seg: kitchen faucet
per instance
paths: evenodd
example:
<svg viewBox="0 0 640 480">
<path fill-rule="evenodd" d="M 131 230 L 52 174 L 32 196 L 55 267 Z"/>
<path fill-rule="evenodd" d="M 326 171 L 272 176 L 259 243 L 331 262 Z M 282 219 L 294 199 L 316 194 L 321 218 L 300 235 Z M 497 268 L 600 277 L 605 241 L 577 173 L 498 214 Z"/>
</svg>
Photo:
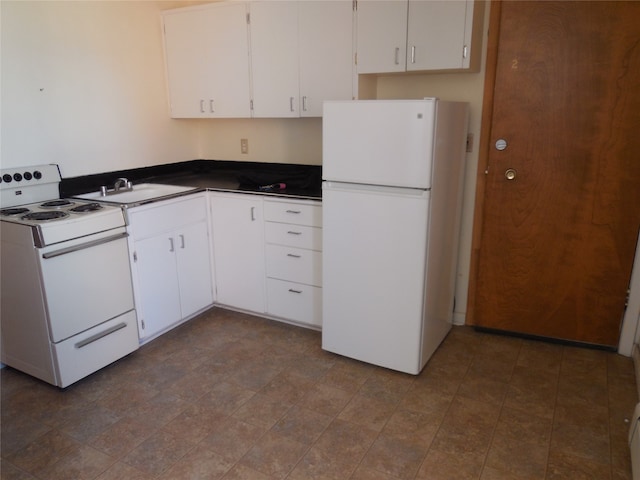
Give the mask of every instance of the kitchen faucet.
<svg viewBox="0 0 640 480">
<path fill-rule="evenodd" d="M 119 191 L 122 189 L 128 190 L 132 190 L 132 182 L 125 178 L 121 177 L 122 178 L 118 178 L 114 184 L 114 191 Z"/>
<path fill-rule="evenodd" d="M 133 190 L 132 182 L 126 178 L 122 177 L 116 180 L 113 187 L 113 190 L 108 190 L 106 186 L 101 186 L 100 188 L 101 196 L 105 196 L 111 194 L 117 193 L 121 191 L 129 191 Z"/>
</svg>

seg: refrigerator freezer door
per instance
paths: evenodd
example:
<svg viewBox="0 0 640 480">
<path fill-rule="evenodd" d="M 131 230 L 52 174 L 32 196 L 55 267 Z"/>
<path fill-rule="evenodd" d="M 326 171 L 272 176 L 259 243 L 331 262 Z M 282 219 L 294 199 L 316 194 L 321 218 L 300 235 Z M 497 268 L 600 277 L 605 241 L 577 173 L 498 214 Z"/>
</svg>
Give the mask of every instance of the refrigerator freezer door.
<svg viewBox="0 0 640 480">
<path fill-rule="evenodd" d="M 437 99 L 421 100 L 328 101 L 324 103 L 323 124 L 323 180 L 426 189 L 431 187 L 433 144 Z"/>
<path fill-rule="evenodd" d="M 323 186 L 323 297 L 322 347 L 326 350 L 373 364 L 416 375 L 424 367 L 421 353 L 423 318 L 425 264 L 430 192 L 408 189 L 373 187 L 325 182 Z"/>
</svg>

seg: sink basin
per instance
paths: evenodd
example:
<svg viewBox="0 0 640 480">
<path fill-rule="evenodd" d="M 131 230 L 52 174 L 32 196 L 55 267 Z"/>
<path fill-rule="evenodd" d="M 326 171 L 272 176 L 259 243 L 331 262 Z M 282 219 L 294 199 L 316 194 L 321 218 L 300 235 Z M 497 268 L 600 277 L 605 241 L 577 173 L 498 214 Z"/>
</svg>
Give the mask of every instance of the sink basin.
<svg viewBox="0 0 640 480">
<path fill-rule="evenodd" d="M 194 187 L 148 183 L 134 185 L 132 190 L 126 190 L 116 193 L 110 193 L 103 197 L 99 191 L 76 196 L 76 198 L 112 203 L 123 204 L 138 203 L 187 192 L 197 188 Z"/>
</svg>

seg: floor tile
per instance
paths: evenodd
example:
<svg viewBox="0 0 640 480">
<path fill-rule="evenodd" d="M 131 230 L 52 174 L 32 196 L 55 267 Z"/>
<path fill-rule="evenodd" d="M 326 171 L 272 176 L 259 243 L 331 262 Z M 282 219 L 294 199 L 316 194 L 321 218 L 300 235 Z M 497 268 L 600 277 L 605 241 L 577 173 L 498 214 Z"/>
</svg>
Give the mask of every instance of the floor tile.
<svg viewBox="0 0 640 480">
<path fill-rule="evenodd" d="M 419 375 L 406 375 L 323 351 L 320 332 L 215 308 L 146 344 L 140 350 L 62 390 L 8 368 L 0 370 L 0 456 L 2 480 L 68 479 L 119 480 L 197 479 L 252 480 L 454 480 L 632 480 L 627 436 L 630 418 L 638 398 L 633 360 L 614 353 L 478 332 L 468 327 L 454 327 Z"/>
</svg>

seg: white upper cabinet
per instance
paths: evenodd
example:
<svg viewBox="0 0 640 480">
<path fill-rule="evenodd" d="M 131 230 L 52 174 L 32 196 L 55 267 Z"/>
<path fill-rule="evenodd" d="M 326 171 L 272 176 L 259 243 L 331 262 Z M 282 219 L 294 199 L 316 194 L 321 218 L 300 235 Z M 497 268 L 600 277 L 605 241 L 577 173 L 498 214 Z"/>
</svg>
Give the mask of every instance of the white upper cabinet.
<svg viewBox="0 0 640 480">
<path fill-rule="evenodd" d="M 393 72 L 402 72 L 406 70 L 407 35 L 407 18 L 408 4 L 407 0 L 359 0 L 357 4 L 357 70 L 358 74 Z"/>
<path fill-rule="evenodd" d="M 299 117 L 298 42 L 298 3 L 290 1 L 260 1 L 250 3 L 251 62 L 253 91 L 252 100 L 254 117 Z"/>
<path fill-rule="evenodd" d="M 232 2 L 193 7 L 163 12 L 163 18 L 166 62 L 169 88 L 171 118 L 191 118 L 206 117 L 211 118 L 250 117 L 250 90 L 248 29 L 246 4 Z"/>
<path fill-rule="evenodd" d="M 313 0 L 298 2 L 299 24 L 300 116 L 307 117 L 321 117 L 323 100 L 349 100 L 353 98 L 355 74 L 353 36 L 353 7 L 351 1 L 321 1 Z"/>
<path fill-rule="evenodd" d="M 484 3 L 466 0 L 358 0 L 357 9 L 357 73 L 380 73 L 410 71 L 440 71 L 444 70 L 477 71 L 479 67 L 481 40 L 481 30 L 484 12 Z"/>
<path fill-rule="evenodd" d="M 355 82 L 353 27 L 353 4 L 351 0 L 262 0 L 250 2 L 220 2 L 165 11 L 163 15 L 165 48 L 171 112 L 173 118 L 289 117 L 322 116 L 322 101 L 352 99 Z"/>
<path fill-rule="evenodd" d="M 347 100 L 353 98 L 354 71 L 353 46 L 353 3 L 347 0 L 326 0 L 276 1 L 264 0 L 250 3 L 250 21 L 253 117 L 305 117 L 322 116 L 322 104 L 324 100 Z"/>
</svg>

